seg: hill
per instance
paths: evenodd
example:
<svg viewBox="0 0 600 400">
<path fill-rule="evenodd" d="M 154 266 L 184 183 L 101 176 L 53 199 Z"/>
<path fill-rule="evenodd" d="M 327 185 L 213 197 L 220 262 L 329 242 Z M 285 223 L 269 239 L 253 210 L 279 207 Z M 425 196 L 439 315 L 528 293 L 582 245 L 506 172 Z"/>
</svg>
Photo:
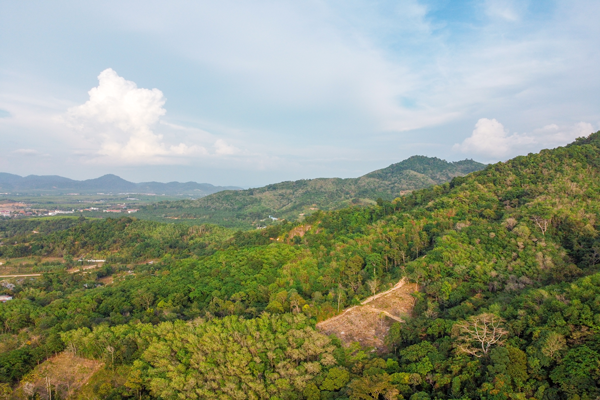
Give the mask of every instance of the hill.
<svg viewBox="0 0 600 400">
<path fill-rule="evenodd" d="M 78 222 L 64 227 L 51 221 L 28 222 L 37 233 L 10 228 L 0 249 L 3 266 L 44 270 L 39 278 L 16 278 L 2 282 L 0 293 L 15 297 L 0 305 L 0 387 L 5 393 L 36 381 L 36 371 L 49 371 L 57 353 L 67 351 L 82 359 L 104 363 L 104 369 L 90 377 L 79 396 L 100 398 L 413 399 L 591 399 L 600 397 L 600 136 L 599 132 L 568 146 L 512 159 L 439 185 L 415 191 L 391 201 L 379 201 L 376 205 L 313 213 L 300 223 L 283 222 L 263 229 L 244 232 L 211 226 L 186 226 L 125 218 Z M 106 258 L 104 265 L 70 273 L 78 258 Z M 346 334 L 378 347 L 379 352 L 341 336 Z M 65 264 L 50 264 L 61 256 Z"/>
<path fill-rule="evenodd" d="M 414 190 L 450 181 L 454 177 L 461 176 L 483 169 L 485 165 L 472 160 L 449 162 L 436 158 L 421 156 L 414 156 L 408 159 L 357 178 L 342 179 L 338 178 L 324 178 L 283 182 L 259 188 L 237 191 L 223 191 L 201 199 L 164 202 L 159 202 L 140 209 L 140 218 L 153 218 L 161 220 L 165 218 L 194 220 L 195 223 L 213 223 L 228 227 L 248 228 L 266 226 L 272 222 L 269 216 L 280 219 L 297 220 L 318 210 L 333 210 L 355 205 L 372 205 L 379 199 L 390 201 L 399 196 Z"/>
<path fill-rule="evenodd" d="M 184 183 L 176 182 L 163 183 L 155 182 L 132 183 L 112 174 L 108 174 L 98 178 L 79 181 L 54 175 L 45 176 L 31 175 L 24 177 L 17 175 L 5 173 L 0 173 L 0 192 L 28 194 L 53 194 L 58 195 L 73 192 L 95 194 L 99 192 L 108 193 L 150 193 L 154 194 L 187 195 L 202 197 L 223 190 L 239 190 L 239 187 L 222 187 L 204 183 L 188 182 Z"/>
</svg>

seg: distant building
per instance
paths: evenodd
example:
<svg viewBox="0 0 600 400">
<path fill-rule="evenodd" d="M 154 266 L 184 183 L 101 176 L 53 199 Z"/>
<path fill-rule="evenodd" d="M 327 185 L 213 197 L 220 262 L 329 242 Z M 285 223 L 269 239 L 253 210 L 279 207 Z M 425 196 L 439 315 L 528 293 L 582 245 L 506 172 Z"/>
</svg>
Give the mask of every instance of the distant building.
<svg viewBox="0 0 600 400">
<path fill-rule="evenodd" d="M 127 210 L 127 213 L 134 213 L 138 211 L 138 209 L 131 209 Z"/>
<path fill-rule="evenodd" d="M 4 303 L 13 299 L 13 297 L 12 296 L 4 295 L 0 295 L 0 302 Z"/>
<path fill-rule="evenodd" d="M 108 210 L 103 210 L 103 212 L 116 213 L 121 213 L 122 210 L 114 209 L 106 209 Z"/>
<path fill-rule="evenodd" d="M 76 261 L 82 262 L 86 261 L 84 262 L 97 263 L 104 263 L 105 261 L 106 260 L 100 259 L 90 259 L 86 260 L 84 259 L 80 259 Z"/>
<path fill-rule="evenodd" d="M 11 214 L 11 212 L 7 210 L 0 210 L 0 216 L 7 217 L 9 217 Z"/>
<path fill-rule="evenodd" d="M 56 210 L 48 213 L 49 216 L 52 216 L 62 214 L 73 214 L 74 212 L 74 210 L 68 211 Z"/>
</svg>

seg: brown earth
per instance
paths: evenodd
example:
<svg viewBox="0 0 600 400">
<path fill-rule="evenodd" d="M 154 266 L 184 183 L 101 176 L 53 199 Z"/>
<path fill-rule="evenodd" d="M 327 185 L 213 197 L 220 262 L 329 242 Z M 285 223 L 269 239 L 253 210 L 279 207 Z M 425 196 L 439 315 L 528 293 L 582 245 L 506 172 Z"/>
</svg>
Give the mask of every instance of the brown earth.
<svg viewBox="0 0 600 400">
<path fill-rule="evenodd" d="M 88 270 L 95 269 L 102 266 L 104 264 L 102 263 L 96 263 L 96 264 L 84 266 L 74 267 L 70 269 L 67 270 L 67 272 L 73 274 L 71 273 L 83 272 Z"/>
<path fill-rule="evenodd" d="M 64 352 L 47 360 L 36 368 L 23 379 L 15 392 L 17 395 L 22 394 L 26 396 L 32 396 L 36 393 L 39 393 L 41 399 L 49 399 L 48 387 L 56 392 L 64 399 L 68 398 L 74 394 L 103 366 L 102 362 L 82 358 L 76 356 L 69 352 Z"/>
<path fill-rule="evenodd" d="M 106 285 L 112 284 L 114 280 L 114 276 L 110 275 L 111 276 L 106 276 L 102 278 L 99 278 L 98 281 L 103 284 Z"/>
<path fill-rule="evenodd" d="M 18 202 L 4 201 L 0 201 L 0 209 L 10 211 L 16 211 L 20 209 L 26 208 L 28 205 L 24 203 Z"/>
<path fill-rule="evenodd" d="M 293 239 L 296 236 L 302 237 L 304 236 L 306 232 L 311 231 L 309 230 L 313 227 L 310 225 L 300 225 L 290 230 L 288 237 L 289 240 Z"/>
<path fill-rule="evenodd" d="M 415 300 L 412 294 L 418 290 L 418 286 L 403 279 L 391 289 L 368 298 L 362 302 L 360 306 L 356 306 L 349 308 L 339 315 L 318 323 L 316 328 L 328 335 L 335 334 L 346 345 L 357 342 L 366 347 L 373 347 L 379 352 L 387 351 L 384 340 L 393 322 L 403 322 L 403 318 L 411 315 Z"/>
</svg>

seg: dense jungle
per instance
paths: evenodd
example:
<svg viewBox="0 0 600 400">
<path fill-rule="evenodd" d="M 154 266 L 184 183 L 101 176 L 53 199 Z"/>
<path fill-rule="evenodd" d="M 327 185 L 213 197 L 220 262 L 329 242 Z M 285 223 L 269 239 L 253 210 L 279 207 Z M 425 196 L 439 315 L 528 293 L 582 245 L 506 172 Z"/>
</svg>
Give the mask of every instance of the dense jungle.
<svg viewBox="0 0 600 400">
<path fill-rule="evenodd" d="M 191 225 L 156 222 L 129 217 L 95 220 L 83 218 L 0 221 L 0 293 L 13 298 L 0 304 L 0 398 L 195 399 L 596 399 L 600 394 L 600 136 L 599 131 L 565 146 L 500 162 L 451 180 L 390 198 L 379 198 L 373 205 L 351 204 L 338 210 L 318 210 L 299 221 L 279 221 L 263 229 L 243 230 L 211 224 Z M 397 320 L 382 313 L 377 321 L 384 346 L 374 348 L 321 331 L 317 325 L 364 303 L 365 299 L 391 289 L 401 280 L 415 285 L 412 308 Z"/>
</svg>

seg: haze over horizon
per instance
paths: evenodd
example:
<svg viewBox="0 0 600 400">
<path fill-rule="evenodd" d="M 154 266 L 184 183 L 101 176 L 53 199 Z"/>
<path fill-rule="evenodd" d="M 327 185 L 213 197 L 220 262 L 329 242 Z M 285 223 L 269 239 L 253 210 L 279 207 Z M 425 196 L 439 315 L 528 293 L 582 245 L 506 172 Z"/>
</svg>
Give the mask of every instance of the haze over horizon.
<svg viewBox="0 0 600 400">
<path fill-rule="evenodd" d="M 254 1 L 192 2 L 142 2 L 87 4 L 69 1 L 58 3 L 5 3 L 0 19 L 0 122 L 0 171 L 21 175 L 59 175 L 78 180 L 94 178 L 111 173 L 130 181 L 190 181 L 251 187 L 282 181 L 320 177 L 357 177 L 420 153 L 452 161 L 469 158 L 482 162 L 493 162 L 567 143 L 600 129 L 600 80 L 596 69 L 600 59 L 599 1 L 384 1 L 376 3 L 356 0 L 348 2 L 329 1 L 289 2 Z"/>
</svg>

